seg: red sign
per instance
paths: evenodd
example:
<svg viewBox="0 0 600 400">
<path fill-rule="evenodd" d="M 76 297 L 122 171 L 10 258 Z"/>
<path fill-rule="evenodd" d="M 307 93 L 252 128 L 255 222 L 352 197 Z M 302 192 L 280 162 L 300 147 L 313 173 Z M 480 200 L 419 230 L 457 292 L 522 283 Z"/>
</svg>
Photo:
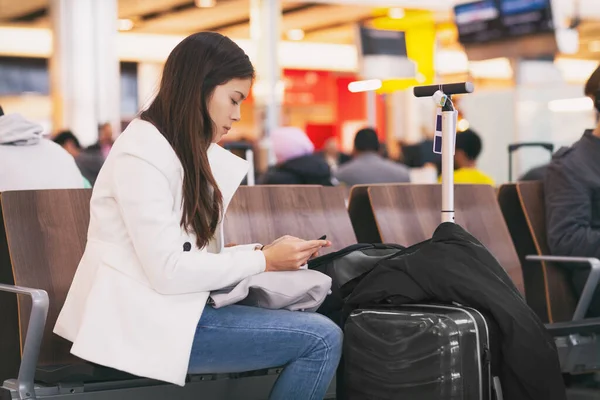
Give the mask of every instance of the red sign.
<svg viewBox="0 0 600 400">
<path fill-rule="evenodd" d="M 303 105 L 322 104 L 335 102 L 336 96 L 336 79 L 331 73 L 324 71 L 286 70 L 285 69 L 283 74 L 284 88 L 284 105 Z"/>
</svg>

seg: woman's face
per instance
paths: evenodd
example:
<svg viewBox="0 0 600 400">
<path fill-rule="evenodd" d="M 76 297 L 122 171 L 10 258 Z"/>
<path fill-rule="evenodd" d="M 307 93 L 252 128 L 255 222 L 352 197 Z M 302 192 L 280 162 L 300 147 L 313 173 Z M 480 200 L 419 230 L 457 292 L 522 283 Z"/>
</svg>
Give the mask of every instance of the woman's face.
<svg viewBox="0 0 600 400">
<path fill-rule="evenodd" d="M 217 143 L 228 133 L 234 122 L 240 121 L 241 105 L 242 101 L 246 99 L 250 90 L 252 82 L 251 78 L 243 79 L 236 78 L 216 87 L 209 101 L 208 106 L 209 114 L 214 124 L 215 131 L 213 137 L 213 142 Z"/>
</svg>

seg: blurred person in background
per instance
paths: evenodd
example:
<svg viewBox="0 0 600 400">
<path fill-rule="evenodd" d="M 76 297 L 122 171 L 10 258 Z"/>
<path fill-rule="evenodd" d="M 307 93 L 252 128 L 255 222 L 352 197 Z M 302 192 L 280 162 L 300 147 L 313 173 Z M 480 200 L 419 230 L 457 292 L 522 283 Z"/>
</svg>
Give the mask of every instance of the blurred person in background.
<svg viewBox="0 0 600 400">
<path fill-rule="evenodd" d="M 334 136 L 325 141 L 323 148 L 323 150 L 319 153 L 325 160 L 330 167 L 332 171 L 336 171 L 339 166 L 351 160 L 350 156 L 344 153 L 339 150 L 337 140 Z"/>
<path fill-rule="evenodd" d="M 543 181 L 545 177 L 546 169 L 547 171 L 548 164 L 543 164 L 545 165 L 540 165 L 532 168 L 518 178 L 518 181 Z"/>
<path fill-rule="evenodd" d="M 314 154 L 314 146 L 304 131 L 295 127 L 280 127 L 272 132 L 270 136 L 272 147 L 276 157 L 277 164 L 269 168 L 267 171 L 258 181 L 262 184 L 283 184 L 287 185 L 310 184 L 330 186 L 336 184 L 332 177 L 331 170 L 324 158 Z"/>
<path fill-rule="evenodd" d="M 408 144 L 402 141 L 399 142 L 399 145 L 401 153 L 399 161 L 410 168 L 421 168 L 430 165 L 435 166 L 438 175 L 441 174 L 441 155 L 433 152 L 433 139 L 427 138 L 420 142 L 412 144 Z"/>
<path fill-rule="evenodd" d="M 600 123 L 593 129 L 586 130 L 581 138 L 570 147 L 563 147 L 556 152 L 546 170 L 544 184 L 548 244 L 552 255 L 600 258 Z M 595 102 L 597 111 L 600 112 L 597 97 L 600 93 L 600 66 L 591 76 L 585 86 L 584 93 Z M 588 268 L 570 268 L 574 288 L 580 296 L 590 271 Z M 587 317 L 600 317 L 600 289 L 596 289 Z"/>
<path fill-rule="evenodd" d="M 97 152 L 102 155 L 103 158 L 106 159 L 114 143 L 113 133 L 113 129 L 109 122 L 99 124 L 98 129 L 98 142 L 91 146 L 86 149 L 89 152 Z"/>
<path fill-rule="evenodd" d="M 98 151 L 88 151 L 83 149 L 75 135 L 71 131 L 67 130 L 59 133 L 53 138 L 54 142 L 58 144 L 73 156 L 78 167 L 83 175 L 89 182 L 93 186 L 96 180 L 100 170 L 104 162 L 104 157 Z"/>
<path fill-rule="evenodd" d="M 39 125 L 28 120 L 19 114 L 5 114 L 0 106 L 0 192 L 11 190 L 32 190 L 55 189 L 85 188 L 85 181 L 74 160 L 67 151 L 51 141 L 43 138 L 43 128 Z"/>
<path fill-rule="evenodd" d="M 487 184 L 495 187 L 495 181 L 489 176 L 477 168 L 477 160 L 482 150 L 482 141 L 479 135 L 471 129 L 468 129 L 463 132 L 458 133 L 456 137 L 455 154 L 454 160 L 455 164 L 454 179 L 454 183 L 465 184 Z"/>
<path fill-rule="evenodd" d="M 431 115 L 431 118 L 426 118 L 422 120 L 419 128 L 417 137 L 413 137 L 412 132 L 405 132 L 406 136 L 398 141 L 400 152 L 399 161 L 410 168 L 422 168 L 431 164 L 435 165 L 437 172 L 436 180 L 441 173 L 441 155 L 433 152 L 435 132 L 436 128 L 435 123 L 437 117 L 434 109 L 426 109 L 421 111 L 423 115 Z"/>
<path fill-rule="evenodd" d="M 409 168 L 404 165 L 388 160 L 382 157 L 380 143 L 376 131 L 371 128 L 366 128 L 358 131 L 354 140 L 354 152 L 352 160 L 339 167 L 335 175 L 340 182 L 350 186 L 361 184 L 390 183 L 401 183 L 410 181 Z"/>
</svg>

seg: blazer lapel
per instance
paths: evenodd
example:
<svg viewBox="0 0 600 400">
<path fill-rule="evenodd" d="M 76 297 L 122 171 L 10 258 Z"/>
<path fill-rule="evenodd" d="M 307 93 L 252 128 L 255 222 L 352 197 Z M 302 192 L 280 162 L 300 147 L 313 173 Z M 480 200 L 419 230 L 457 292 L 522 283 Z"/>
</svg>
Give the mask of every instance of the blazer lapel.
<svg viewBox="0 0 600 400">
<path fill-rule="evenodd" d="M 223 199 L 223 213 L 225 212 L 234 194 L 241 182 L 248 172 L 249 166 L 247 161 L 238 157 L 226 150 L 216 144 L 212 144 L 209 148 L 208 153 L 208 157 L 212 172 L 218 186 L 222 193 Z"/>
<path fill-rule="evenodd" d="M 234 194 L 241 182 L 248 172 L 249 166 L 247 161 L 236 156 L 230 152 L 213 143 L 209 148 L 208 153 L 208 157 L 212 172 L 218 186 L 221 191 L 223 199 L 223 217 Z M 224 244 L 224 235 L 221 221 L 218 226 L 215 235 L 217 252 L 222 251 Z"/>
</svg>

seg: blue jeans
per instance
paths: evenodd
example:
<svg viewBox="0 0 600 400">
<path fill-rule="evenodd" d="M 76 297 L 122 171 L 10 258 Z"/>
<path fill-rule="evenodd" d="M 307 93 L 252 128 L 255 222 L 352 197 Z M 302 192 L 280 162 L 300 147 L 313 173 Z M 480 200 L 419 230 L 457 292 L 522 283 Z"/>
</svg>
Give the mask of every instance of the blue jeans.
<svg viewBox="0 0 600 400">
<path fill-rule="evenodd" d="M 343 335 L 337 325 L 327 318 L 316 313 L 294 312 L 283 310 L 270 310 L 254 307 L 234 305 L 216 309 L 207 305 L 198 324 L 191 353 L 188 371 L 193 374 L 242 372 L 277 367 L 285 367 L 271 391 L 270 400 L 322 400 L 334 375 L 341 356 Z"/>
</svg>

